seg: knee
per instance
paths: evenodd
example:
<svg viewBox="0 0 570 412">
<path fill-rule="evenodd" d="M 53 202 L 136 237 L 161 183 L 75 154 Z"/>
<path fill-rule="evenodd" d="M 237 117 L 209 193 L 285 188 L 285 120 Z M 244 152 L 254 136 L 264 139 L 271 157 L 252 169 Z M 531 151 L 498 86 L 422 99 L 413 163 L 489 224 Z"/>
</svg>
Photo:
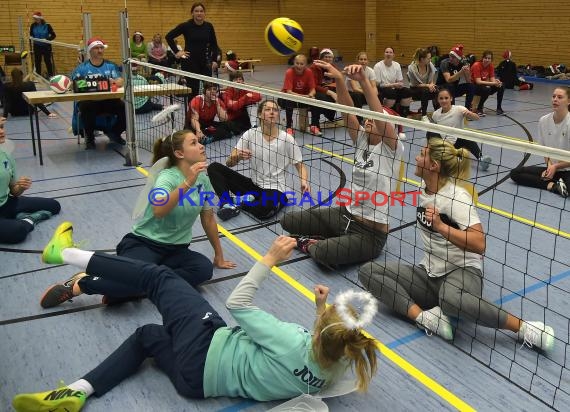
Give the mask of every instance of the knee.
<svg viewBox="0 0 570 412">
<path fill-rule="evenodd" d="M 34 229 L 32 225 L 32 229 L 29 228 L 30 224 L 22 221 L 20 221 L 18 225 L 14 227 L 9 238 L 2 240 L 6 243 L 11 244 L 15 244 L 23 242 L 26 238 L 29 232 Z"/>
<path fill-rule="evenodd" d="M 290 233 L 294 231 L 293 229 L 294 225 L 295 217 L 294 215 L 298 212 L 293 212 L 289 213 L 286 213 L 280 221 L 282 228 L 286 231 Z"/>
<path fill-rule="evenodd" d="M 61 206 L 59 202 L 57 200 L 53 199 L 48 199 L 50 200 L 50 204 L 48 210 L 54 215 L 59 214 L 61 210 Z"/>
<path fill-rule="evenodd" d="M 208 175 L 209 174 L 215 174 L 220 172 L 224 167 L 225 166 L 217 162 L 213 162 L 215 163 L 211 163 L 207 168 Z"/>
<path fill-rule="evenodd" d="M 358 277 L 361 284 L 367 289 L 369 289 L 370 284 L 373 278 L 377 278 L 382 276 L 385 272 L 384 267 L 380 266 L 377 262 L 368 262 L 359 267 L 358 272 Z"/>
<path fill-rule="evenodd" d="M 519 184 L 521 175 L 521 168 L 516 168 L 512 170 L 511 170 L 509 175 L 512 180 L 516 183 Z"/>
</svg>

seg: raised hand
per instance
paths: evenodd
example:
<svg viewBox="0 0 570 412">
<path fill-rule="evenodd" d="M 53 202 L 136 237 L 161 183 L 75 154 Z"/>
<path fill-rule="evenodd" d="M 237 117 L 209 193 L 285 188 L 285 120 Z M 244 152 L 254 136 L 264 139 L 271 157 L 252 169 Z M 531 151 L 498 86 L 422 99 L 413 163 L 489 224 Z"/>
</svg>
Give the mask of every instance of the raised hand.
<svg viewBox="0 0 570 412">
<path fill-rule="evenodd" d="M 284 236 L 279 236 L 273 243 L 268 251 L 262 260 L 266 265 L 271 267 L 289 258 L 291 254 L 293 249 L 296 247 L 297 243 L 295 239 L 290 237 Z"/>
</svg>

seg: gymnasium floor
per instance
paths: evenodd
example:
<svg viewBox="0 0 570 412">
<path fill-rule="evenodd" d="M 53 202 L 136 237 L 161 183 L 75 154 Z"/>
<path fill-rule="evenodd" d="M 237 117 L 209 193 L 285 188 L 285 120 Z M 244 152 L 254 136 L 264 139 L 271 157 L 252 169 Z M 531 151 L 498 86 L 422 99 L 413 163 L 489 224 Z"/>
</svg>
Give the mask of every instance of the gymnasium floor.
<svg viewBox="0 0 570 412">
<path fill-rule="evenodd" d="M 505 178 L 509 169 L 520 163 L 524 154 L 504 151 L 488 145 L 483 149 L 494 158 L 494 165 L 484 174 L 473 169 L 478 192 L 497 186 L 481 195 L 479 214 L 488 233 L 485 266 L 485 297 L 528 319 L 545 320 L 555 328 L 557 340 L 555 350 L 546 357 L 517 344 L 510 332 L 498 332 L 461 321 L 454 344 L 449 344 L 437 337 L 428 337 L 414 325 L 396 317 L 382 305 L 373 323 L 366 329 L 385 346 L 380 357 L 379 372 L 366 395 L 353 394 L 325 400 L 331 411 L 422 410 L 549 410 L 547 403 L 562 411 L 570 401 L 569 327 L 570 257 L 570 203 L 556 195 L 518 187 Z M 38 225 L 23 244 L 0 247 L 0 381 L 0 410 L 10 410 L 11 397 L 20 392 L 37 392 L 57 387 L 61 379 L 70 384 L 99 363 L 140 325 L 161 322 L 157 312 L 147 300 L 110 307 L 102 306 L 100 296 L 82 296 L 53 309 L 43 311 L 38 302 L 45 287 L 68 278 L 75 270 L 64 265 L 52 266 L 41 264 L 39 254 L 54 230 L 64 219 L 74 223 L 75 240 L 87 240 L 86 249 L 113 251 L 119 240 L 131 229 L 130 213 L 145 178 L 137 168 L 123 166 L 122 148 L 110 146 L 104 151 L 85 151 L 68 132 L 71 104 L 54 104 L 49 108 L 61 116 L 55 121 L 40 114 L 45 166 L 40 167 L 38 158 L 32 155 L 28 118 L 9 119 L 6 135 L 16 142 L 15 156 L 19 174 L 32 176 L 35 185 L 26 194 L 58 198 L 62 205 L 62 214 Z M 90 398 L 84 411 L 262 411 L 279 404 L 224 398 L 197 401 L 180 398 L 166 377 L 148 361 L 141 372 L 101 398 Z M 332 293 L 356 286 L 356 265 L 327 273 L 297 251 L 281 267 L 284 274 L 271 276 L 257 296 L 256 304 L 286 320 L 311 328 L 314 306 L 306 296 L 316 282 L 330 285 Z M 260 223 L 244 213 L 220 226 L 233 235 L 222 236 L 225 257 L 239 264 L 235 270 L 215 270 L 214 279 L 199 289 L 230 324 L 234 324 L 223 303 L 233 288 L 282 229 L 276 221 Z M 525 140 L 536 134 L 537 119 L 550 111 L 551 87 L 538 83 L 533 91 L 506 91 L 503 107 L 509 116 L 497 117 L 489 110 L 487 117 L 468 126 Z M 347 143 L 343 129 L 327 129 L 324 139 L 296 133 L 310 171 L 313 190 L 336 190 L 343 172 L 350 179 L 352 148 Z M 421 255 L 413 226 L 394 230 L 380 259 L 419 260 Z M 403 190 L 414 190 L 413 160 L 423 142 L 425 133 L 408 131 L 406 143 L 407 180 Z M 250 81 L 280 88 L 284 67 L 260 66 Z M 195 224 L 192 248 L 212 258 L 212 251 L 199 224 Z M 392 229 L 415 220 L 415 208 L 405 207 L 393 211 Z M 228 153 L 236 139 L 207 146 L 211 161 Z M 142 166 L 149 166 L 150 153 L 139 150 Z M 525 164 L 538 164 L 542 160 L 532 155 Z M 490 97 L 486 108 L 494 110 L 495 100 Z M 516 214 L 515 220 L 504 217 L 504 211 Z M 528 220 L 541 224 L 540 228 L 528 226 Z M 556 237 L 551 228 L 564 231 Z M 292 181 L 298 189 L 297 177 L 291 176 Z M 500 209 L 489 213 L 489 206 Z M 527 294 L 523 304 L 519 295 Z"/>
</svg>

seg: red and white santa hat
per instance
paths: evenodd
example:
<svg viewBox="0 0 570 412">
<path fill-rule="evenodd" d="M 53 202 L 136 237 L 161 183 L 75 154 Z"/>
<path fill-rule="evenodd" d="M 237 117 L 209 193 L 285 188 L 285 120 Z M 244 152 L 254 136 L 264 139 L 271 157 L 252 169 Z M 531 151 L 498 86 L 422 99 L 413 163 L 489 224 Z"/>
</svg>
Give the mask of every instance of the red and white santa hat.
<svg viewBox="0 0 570 412">
<path fill-rule="evenodd" d="M 43 17 L 41 11 L 35 11 L 32 16 L 35 19 L 43 19 Z"/>
<path fill-rule="evenodd" d="M 450 50 L 449 55 L 454 57 L 460 60 L 464 57 L 463 50 L 463 45 L 459 44 L 455 46 Z"/>
<path fill-rule="evenodd" d="M 108 47 L 106 43 L 99 37 L 93 37 L 89 39 L 87 43 L 87 51 L 89 52 L 95 47 L 102 46 L 105 48 L 107 48 Z"/>
<path fill-rule="evenodd" d="M 329 55 L 330 54 L 334 59 L 334 54 L 331 49 L 327 48 L 325 48 L 319 52 L 319 58 L 323 58 L 325 55 Z"/>
<path fill-rule="evenodd" d="M 510 60 L 511 59 L 511 55 L 512 55 L 511 51 L 507 49 L 508 50 L 505 50 L 503 54 L 503 58 L 506 60 Z"/>
</svg>

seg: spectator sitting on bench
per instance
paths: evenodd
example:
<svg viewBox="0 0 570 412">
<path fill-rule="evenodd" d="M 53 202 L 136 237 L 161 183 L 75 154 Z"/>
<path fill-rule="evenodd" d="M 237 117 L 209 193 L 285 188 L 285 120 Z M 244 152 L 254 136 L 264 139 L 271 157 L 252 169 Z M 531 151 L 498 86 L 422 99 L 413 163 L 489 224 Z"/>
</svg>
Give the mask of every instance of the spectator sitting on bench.
<svg viewBox="0 0 570 412">
<path fill-rule="evenodd" d="M 452 97 L 452 104 L 455 104 L 455 98 L 466 94 L 465 107 L 471 111 L 472 99 L 473 101 L 474 88 L 471 82 L 471 73 L 470 64 L 464 58 L 463 49 L 463 45 L 456 45 L 451 50 L 448 58 L 441 60 L 437 84 L 449 90 Z"/>
<path fill-rule="evenodd" d="M 494 67 L 492 63 L 493 55 L 492 51 L 487 50 L 483 52 L 482 59 L 471 66 L 472 81 L 475 86 L 474 93 L 474 102 L 478 99 L 476 110 L 477 113 L 480 117 L 485 116 L 484 110 L 484 104 L 490 95 L 497 94 L 497 98 L 496 115 L 503 115 L 504 112 L 501 106 L 504 92 L 504 87 L 501 81 L 495 77 Z"/>
<path fill-rule="evenodd" d="M 434 109 L 437 109 L 438 105 L 436 99 L 438 89 L 435 84 L 436 78 L 436 70 L 434 66 L 431 62 L 431 54 L 426 48 L 418 48 L 415 52 L 413 60 L 409 67 L 407 73 L 409 80 L 411 94 L 413 99 L 421 101 L 421 112 L 422 118 L 426 116 L 429 102 L 431 99 Z"/>
<path fill-rule="evenodd" d="M 316 90 L 315 99 L 332 103 L 337 103 L 336 85 L 333 79 L 326 77 L 323 69 L 314 63 L 310 67 L 315 80 L 315 88 Z M 328 121 L 334 121 L 336 113 L 334 110 L 315 107 L 314 117 L 316 115 L 316 126 L 318 127 L 320 118 L 320 114 L 323 114 Z M 319 55 L 319 60 L 333 65 L 334 55 L 331 49 L 324 48 Z"/>
<path fill-rule="evenodd" d="M 503 54 L 504 60 L 499 63 L 495 70 L 495 75 L 501 80 L 503 84 L 506 89 L 523 90 L 532 90 L 534 85 L 530 83 L 525 82 L 518 77 L 516 63 L 512 59 L 512 54 L 510 50 L 506 50 Z"/>
</svg>

